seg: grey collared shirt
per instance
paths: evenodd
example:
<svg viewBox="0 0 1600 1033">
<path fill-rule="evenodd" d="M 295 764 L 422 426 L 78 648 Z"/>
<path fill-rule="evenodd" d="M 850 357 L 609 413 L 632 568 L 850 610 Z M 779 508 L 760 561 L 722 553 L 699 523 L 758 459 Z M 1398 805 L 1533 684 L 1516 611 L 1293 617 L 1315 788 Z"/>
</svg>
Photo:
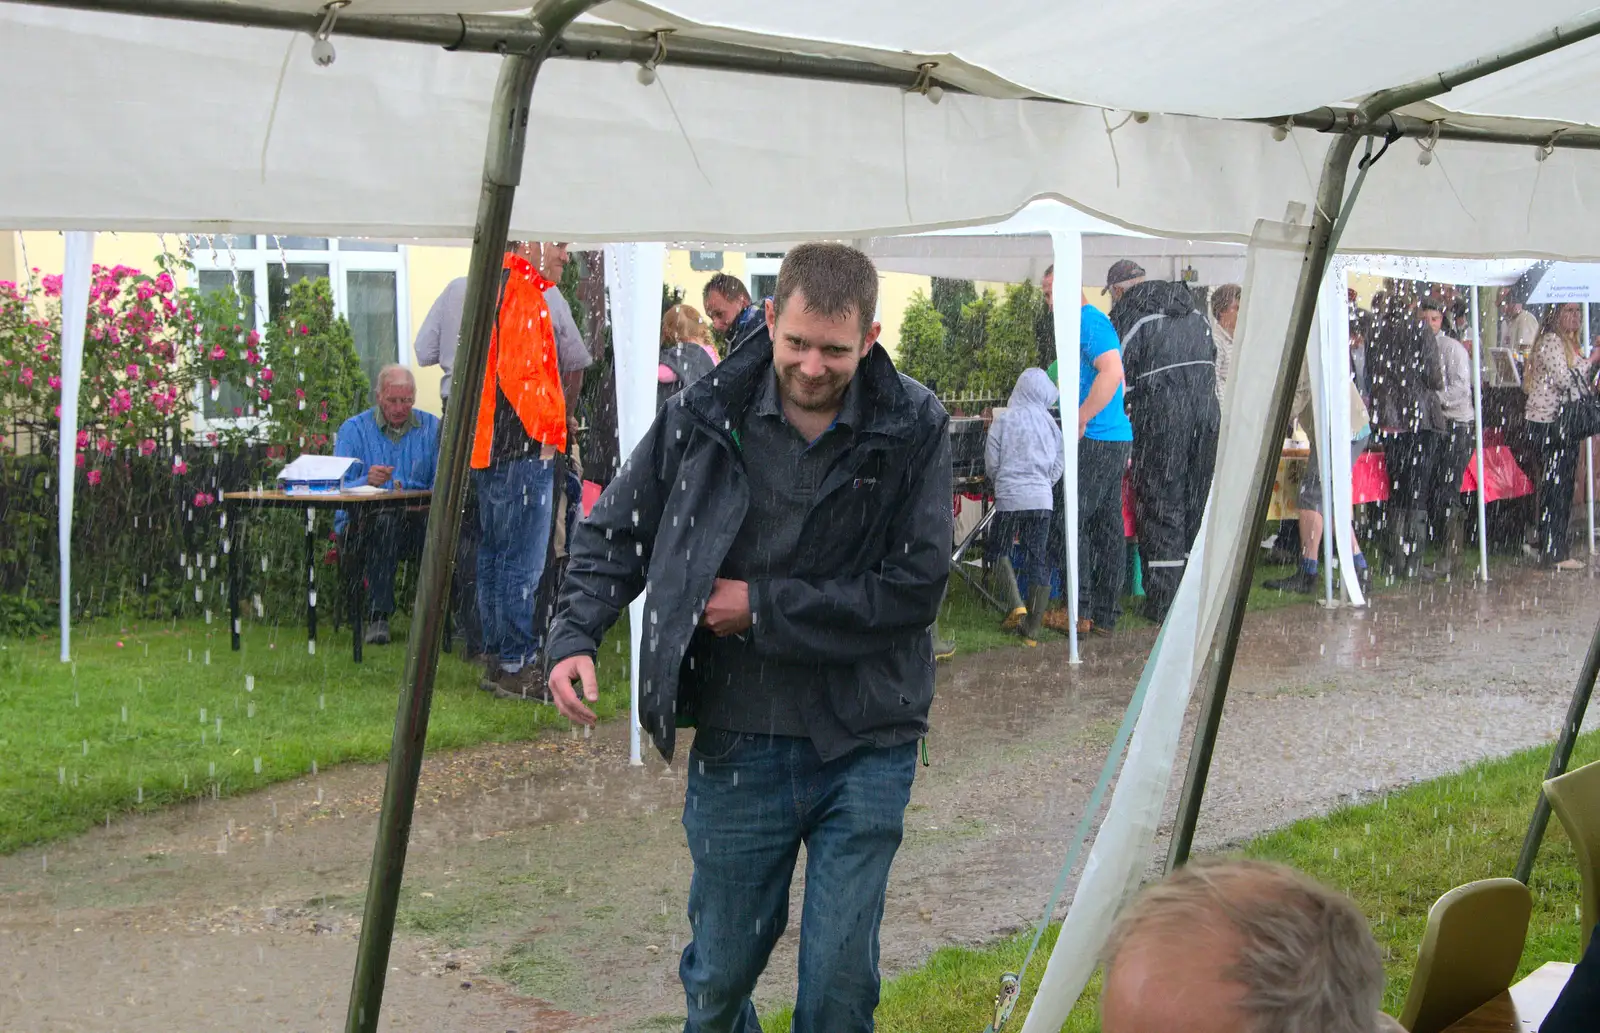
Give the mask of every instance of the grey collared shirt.
<svg viewBox="0 0 1600 1033">
<path fill-rule="evenodd" d="M 828 473 L 850 448 L 861 420 L 859 386 L 854 380 L 847 389 L 838 416 L 827 431 L 810 443 L 784 418 L 774 373 L 768 372 L 736 435 L 750 492 L 750 504 L 718 576 L 747 582 L 789 577 L 805 565 L 798 546 L 805 519 Z M 718 638 L 701 628 L 690 645 L 690 676 L 695 687 L 694 717 L 699 725 L 731 731 L 806 737 L 810 734 L 805 714 L 820 705 L 821 676 L 817 665 L 783 663 L 758 655 L 749 637 L 760 632 L 755 628 L 743 635 Z"/>
</svg>

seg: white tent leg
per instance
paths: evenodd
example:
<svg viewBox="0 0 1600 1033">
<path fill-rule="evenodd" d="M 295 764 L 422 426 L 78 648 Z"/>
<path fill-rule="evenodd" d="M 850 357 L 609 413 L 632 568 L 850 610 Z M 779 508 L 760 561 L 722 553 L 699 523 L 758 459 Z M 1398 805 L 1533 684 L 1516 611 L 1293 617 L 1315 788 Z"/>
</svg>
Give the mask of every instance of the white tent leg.
<svg viewBox="0 0 1600 1033">
<path fill-rule="evenodd" d="M 1485 585 L 1489 580 L 1487 544 L 1486 497 L 1483 430 L 1482 381 L 1482 347 L 1483 327 L 1480 315 L 1480 290 L 1472 290 L 1471 295 L 1471 316 L 1474 333 L 1472 345 L 1474 374 L 1473 378 L 1474 426 L 1477 483 L 1478 487 L 1476 504 L 1480 559 L 1480 578 Z"/>
<path fill-rule="evenodd" d="M 659 350 L 659 314 L 665 263 L 665 244 L 608 245 L 604 251 L 614 353 L 619 454 L 625 462 L 649 428 L 655 416 L 657 355 Z M 630 658 L 630 765 L 643 765 L 639 703 L 639 677 L 646 613 L 646 600 L 640 596 L 630 606 L 631 653 Z M 681 619 L 675 613 L 667 619 Z"/>
<path fill-rule="evenodd" d="M 1596 511 L 1594 495 L 1594 462 L 1593 439 L 1588 437 L 1585 441 L 1586 463 L 1586 488 L 1585 492 L 1587 511 L 1589 555 L 1596 556 Z M 1586 302 L 1582 307 L 1583 313 L 1583 340 L 1586 348 L 1592 345 L 1589 311 L 1589 306 Z"/>
<path fill-rule="evenodd" d="M 58 460 L 59 520 L 59 575 L 60 661 L 70 662 L 71 577 L 70 546 L 73 521 L 79 382 L 81 377 L 91 268 L 95 234 L 91 232 L 70 232 L 66 234 L 62 302 L 62 389 Z"/>
<path fill-rule="evenodd" d="M 1063 478 L 1064 522 L 1066 568 L 1063 573 L 1063 588 L 1068 604 L 1069 644 L 1069 664 L 1081 664 L 1077 626 L 1079 618 L 1078 565 L 1079 520 L 1077 402 L 1080 395 L 1080 298 L 1070 297 L 1073 292 L 1082 293 L 1082 236 L 1078 231 L 1051 231 L 1054 260 L 1054 281 L 1057 286 L 1053 316 L 1058 365 L 1062 437 L 1064 456 Z"/>
<path fill-rule="evenodd" d="M 1315 396 L 1320 402 L 1319 411 L 1314 416 L 1314 422 L 1317 426 L 1316 456 L 1321 480 L 1321 507 L 1323 515 L 1323 536 L 1325 607 L 1332 608 L 1337 605 L 1334 595 L 1333 572 L 1336 559 L 1336 526 L 1333 488 L 1336 481 L 1332 459 L 1332 391 L 1328 353 L 1332 347 L 1332 343 L 1325 334 L 1316 336 L 1319 352 L 1314 361 L 1321 363 L 1320 389 Z M 1331 277 L 1324 283 L 1335 283 L 1342 288 L 1342 276 L 1335 280 Z"/>
</svg>

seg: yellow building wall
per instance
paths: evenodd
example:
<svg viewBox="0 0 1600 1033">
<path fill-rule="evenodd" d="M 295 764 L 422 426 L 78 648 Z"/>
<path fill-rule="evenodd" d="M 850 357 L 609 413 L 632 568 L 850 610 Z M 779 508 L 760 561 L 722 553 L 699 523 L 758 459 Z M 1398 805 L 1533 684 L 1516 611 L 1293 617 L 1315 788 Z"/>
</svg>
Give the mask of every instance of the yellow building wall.
<svg viewBox="0 0 1600 1033">
<path fill-rule="evenodd" d="M 438 366 L 422 367 L 417 364 L 412 348 L 429 310 L 434 302 L 452 280 L 467 275 L 471 251 L 465 247 L 437 247 L 417 246 L 405 248 L 411 340 L 406 343 L 405 354 L 409 355 L 417 386 L 416 403 L 419 408 L 436 415 L 442 412 L 440 388 L 443 372 Z"/>
</svg>

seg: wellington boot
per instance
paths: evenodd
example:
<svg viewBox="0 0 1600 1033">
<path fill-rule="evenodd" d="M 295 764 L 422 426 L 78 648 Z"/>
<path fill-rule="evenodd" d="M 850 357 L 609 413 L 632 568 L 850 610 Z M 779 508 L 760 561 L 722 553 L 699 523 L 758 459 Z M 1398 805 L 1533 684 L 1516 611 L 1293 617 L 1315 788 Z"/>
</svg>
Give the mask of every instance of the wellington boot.
<svg viewBox="0 0 1600 1033">
<path fill-rule="evenodd" d="M 1025 639 L 1037 640 L 1043 625 L 1044 617 L 1049 605 L 1050 589 L 1048 585 L 1030 587 L 1026 618 L 1022 626 L 1022 633 Z"/>
</svg>

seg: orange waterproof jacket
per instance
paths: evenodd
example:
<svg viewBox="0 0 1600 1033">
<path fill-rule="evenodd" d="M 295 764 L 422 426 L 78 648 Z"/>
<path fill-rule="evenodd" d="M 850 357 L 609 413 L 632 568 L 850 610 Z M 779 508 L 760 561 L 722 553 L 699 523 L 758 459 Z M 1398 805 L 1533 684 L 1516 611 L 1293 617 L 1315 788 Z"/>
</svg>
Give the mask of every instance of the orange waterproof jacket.
<svg viewBox="0 0 1600 1033">
<path fill-rule="evenodd" d="M 471 463 L 473 469 L 485 469 L 490 465 L 497 386 L 505 395 L 532 441 L 567 451 L 567 419 L 553 327 L 544 291 L 554 285 L 521 255 L 507 253 L 503 267 L 507 272 L 494 333 L 490 341 L 487 366 L 478 412 Z"/>
</svg>

